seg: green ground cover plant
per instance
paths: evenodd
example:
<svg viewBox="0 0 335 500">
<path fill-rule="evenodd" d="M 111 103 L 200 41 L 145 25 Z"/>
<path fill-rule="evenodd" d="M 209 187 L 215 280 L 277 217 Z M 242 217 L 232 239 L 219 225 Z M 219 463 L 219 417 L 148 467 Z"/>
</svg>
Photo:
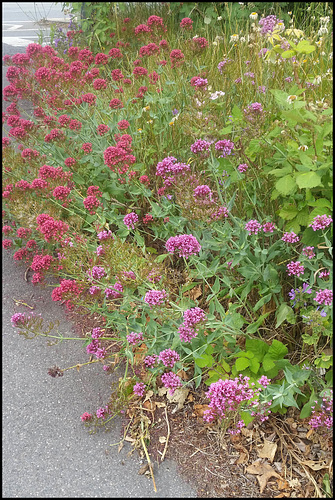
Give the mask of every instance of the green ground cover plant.
<svg viewBox="0 0 335 500">
<path fill-rule="evenodd" d="M 264 422 L 273 413 L 285 413 L 291 406 L 298 408 L 313 428 L 332 429 L 332 22 L 328 11 L 322 11 L 313 23 L 303 22 L 298 4 L 297 12 L 253 10 L 243 4 L 161 4 L 154 15 L 139 4 L 85 2 L 88 16 L 102 14 L 99 23 L 72 21 L 67 33 L 55 28 L 50 45 L 30 44 L 25 53 L 4 57 L 10 84 L 3 90 L 4 99 L 10 103 L 2 117 L 10 132 L 3 139 L 3 249 L 15 249 L 14 259 L 33 270 L 32 283 L 46 283 L 49 274 L 59 277 L 60 285 L 52 289 L 52 299 L 66 304 L 67 309 L 96 314 L 100 323 L 81 340 L 91 361 L 100 363 L 104 371 L 113 371 L 123 362 L 127 369 L 106 406 L 80 416 L 91 429 L 106 425 L 120 410 L 165 386 L 171 394 L 183 387 L 206 385 L 209 408 L 203 418 L 233 434 L 255 419 Z M 11 322 L 27 338 L 43 335 L 52 342 L 66 340 L 32 314 L 15 313 Z M 34 105 L 34 116 L 28 120 L 20 116 L 19 99 L 30 99 Z M 60 377 L 66 369 L 53 368 L 48 373 Z M 309 4 L 316 18 L 321 4 Z M 73 3 L 73 14 L 82 10 L 81 3 Z M 87 47 L 87 29 L 93 34 Z"/>
</svg>

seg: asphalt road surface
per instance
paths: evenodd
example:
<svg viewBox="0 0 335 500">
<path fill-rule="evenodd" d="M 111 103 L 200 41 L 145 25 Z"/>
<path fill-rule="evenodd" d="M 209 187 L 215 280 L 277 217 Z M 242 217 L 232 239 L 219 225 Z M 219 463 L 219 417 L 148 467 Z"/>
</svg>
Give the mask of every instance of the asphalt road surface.
<svg viewBox="0 0 335 500">
<path fill-rule="evenodd" d="M 167 460 L 153 467 L 157 489 L 155 494 L 150 476 L 138 475 L 138 470 L 143 464 L 136 452 L 128 458 L 129 447 L 127 442 L 119 454 L 117 444 L 121 438 L 121 422 L 117 418 L 111 431 L 89 435 L 79 416 L 86 411 L 91 413 L 108 402 L 113 375 L 104 372 L 100 363 L 84 367 L 79 371 L 70 369 L 60 378 L 52 378 L 47 373 L 47 369 L 55 365 L 63 368 L 87 361 L 87 356 L 82 346 L 82 341 L 65 341 L 54 346 L 48 346 L 44 338 L 28 340 L 18 334 L 11 324 L 10 317 L 17 312 L 30 312 L 26 305 L 17 305 L 17 300 L 32 306 L 36 314 L 41 313 L 46 321 L 59 321 L 59 330 L 63 335 L 72 336 L 72 325 L 66 318 L 62 306 L 51 300 L 51 287 L 35 286 L 24 280 L 25 267 L 15 262 L 12 257 L 13 251 L 7 249 L 3 254 L 3 271 L 2 396 L 2 498 L 9 498 L 152 498 L 196 498 L 196 491 L 179 476 L 175 462 Z M 22 25 L 28 9 L 28 3 L 21 3 L 26 12 L 21 15 L 16 3 L 4 2 L 3 7 L 3 27 L 11 24 Z M 25 45 L 11 45 L 8 40 L 3 46 L 3 54 L 13 54 L 25 51 Z M 2 87 L 9 84 L 5 78 L 6 68 L 3 67 Z M 26 38 L 26 46 L 38 38 Z M 51 11 L 54 18 L 60 17 L 58 11 Z M 45 8 L 48 3 L 35 3 Z M 3 102 L 3 110 L 10 104 Z M 25 104 L 25 110 L 29 113 L 29 105 Z"/>
</svg>

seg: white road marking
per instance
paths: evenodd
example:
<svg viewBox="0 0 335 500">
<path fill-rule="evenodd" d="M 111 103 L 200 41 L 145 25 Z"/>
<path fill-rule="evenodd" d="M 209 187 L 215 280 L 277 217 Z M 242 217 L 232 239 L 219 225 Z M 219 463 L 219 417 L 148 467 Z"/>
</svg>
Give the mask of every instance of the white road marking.
<svg viewBox="0 0 335 500">
<path fill-rule="evenodd" d="M 30 38 L 34 40 L 36 40 L 36 36 L 28 36 L 24 38 L 14 37 L 3 37 L 2 40 L 3 43 L 14 46 L 23 46 L 21 47 L 28 46 L 31 42 L 32 44 L 32 40 L 28 40 L 28 38 Z"/>
</svg>

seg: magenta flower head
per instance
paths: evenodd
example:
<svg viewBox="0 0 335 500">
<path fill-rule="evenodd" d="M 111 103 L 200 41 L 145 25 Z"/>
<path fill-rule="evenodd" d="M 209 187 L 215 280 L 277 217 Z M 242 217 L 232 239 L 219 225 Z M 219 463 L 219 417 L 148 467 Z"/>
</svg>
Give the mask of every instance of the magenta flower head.
<svg viewBox="0 0 335 500">
<path fill-rule="evenodd" d="M 312 222 L 309 226 L 310 228 L 311 226 L 313 230 L 316 231 L 320 229 L 324 229 L 330 225 L 333 221 L 331 217 L 329 217 L 325 214 L 323 215 L 319 215 L 315 217 L 314 218 Z"/>
<path fill-rule="evenodd" d="M 138 342 L 143 341 L 143 333 L 141 332 L 132 332 L 126 336 L 128 342 L 132 345 L 136 345 Z"/>
<path fill-rule="evenodd" d="M 183 235 L 179 235 L 174 237 L 170 237 L 167 241 L 165 246 L 168 252 L 173 253 L 177 250 L 179 253 L 179 257 L 183 257 L 187 258 L 191 255 L 195 255 L 200 252 L 201 246 L 195 237 L 191 234 L 185 234 Z"/>
<path fill-rule="evenodd" d="M 314 300 L 315 301 L 319 304 L 331 305 L 333 300 L 333 291 L 329 289 L 323 289 L 325 290 L 320 290 L 318 291 Z"/>
<path fill-rule="evenodd" d="M 300 241 L 300 238 L 292 231 L 290 232 L 285 232 L 281 240 L 287 243 L 295 243 Z"/>
<path fill-rule="evenodd" d="M 151 307 L 159 305 L 164 305 L 165 302 L 167 298 L 167 294 L 165 290 L 160 290 L 151 290 L 147 292 L 144 298 L 144 301 Z"/>
<path fill-rule="evenodd" d="M 92 415 L 87 412 L 85 412 L 80 416 L 82 417 L 80 417 L 82 421 L 86 421 L 91 420 L 92 416 Z"/>
<path fill-rule="evenodd" d="M 285 267 L 287 267 L 287 271 L 289 276 L 294 275 L 299 277 L 299 276 L 304 274 L 304 266 L 302 265 L 300 265 L 300 261 L 295 261 L 297 262 L 292 261 Z"/>
<path fill-rule="evenodd" d="M 146 385 L 143 383 L 139 382 L 135 384 L 133 388 L 133 392 L 137 395 L 141 397 L 144 396 L 145 392 Z"/>
<path fill-rule="evenodd" d="M 176 374 L 172 372 L 167 372 L 169 373 L 164 373 L 161 377 L 162 382 L 165 387 L 169 389 L 169 392 L 172 396 L 177 388 L 182 386 L 181 380 L 180 379 Z"/>
<path fill-rule="evenodd" d="M 24 325 L 27 319 L 24 313 L 15 313 L 11 318 L 12 325 L 15 327 L 25 326 Z"/>
<path fill-rule="evenodd" d="M 160 352 L 158 359 L 167 367 L 173 367 L 175 363 L 179 361 L 180 360 L 180 356 L 179 355 L 176 351 L 172 350 L 170 348 L 168 349 L 164 349 L 166 350 Z"/>
<path fill-rule="evenodd" d="M 135 224 L 137 223 L 139 219 L 137 214 L 135 212 L 131 212 L 124 217 L 123 221 L 129 230 L 135 228 Z"/>
<path fill-rule="evenodd" d="M 245 228 L 249 233 L 248 233 L 249 235 L 254 234 L 256 234 L 261 230 L 262 226 L 257 220 L 250 220 L 250 221 L 246 223 Z"/>
</svg>

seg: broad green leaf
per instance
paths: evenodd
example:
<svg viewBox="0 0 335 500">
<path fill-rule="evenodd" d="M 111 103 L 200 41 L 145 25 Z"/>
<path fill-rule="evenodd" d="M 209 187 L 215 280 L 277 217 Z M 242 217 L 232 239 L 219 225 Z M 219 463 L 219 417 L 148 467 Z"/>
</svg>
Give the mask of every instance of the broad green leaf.
<svg viewBox="0 0 335 500">
<path fill-rule="evenodd" d="M 259 361 L 263 359 L 264 355 L 268 352 L 269 348 L 268 344 L 265 342 L 259 339 L 253 339 L 247 338 L 245 344 L 245 349 L 254 353 L 256 357 Z"/>
<path fill-rule="evenodd" d="M 214 358 L 210 355 L 206 354 L 203 354 L 200 358 L 196 358 L 195 361 L 196 365 L 200 367 L 201 368 L 207 367 L 211 367 L 212 366 L 214 362 Z"/>
<path fill-rule="evenodd" d="M 288 353 L 288 348 L 281 342 L 275 339 L 274 339 L 272 343 L 269 348 L 267 355 L 273 359 L 277 359 L 278 360 L 285 357 L 284 356 Z"/>
<path fill-rule="evenodd" d="M 251 373 L 257 374 L 260 367 L 260 362 L 255 358 L 251 359 L 250 360 L 250 370 L 253 372 Z"/>
<path fill-rule="evenodd" d="M 255 312 L 261 307 L 270 301 L 272 296 L 272 293 L 269 293 L 260 299 L 255 305 L 253 309 L 254 313 Z"/>
<path fill-rule="evenodd" d="M 204 19 L 204 23 L 206 24 L 210 24 L 212 20 L 212 18 L 211 17 L 207 17 L 207 15 Z"/>
<path fill-rule="evenodd" d="M 265 356 L 262 362 L 262 365 L 265 371 L 266 372 L 267 372 L 273 368 L 275 368 L 275 364 L 271 358 L 267 358 Z"/>
<path fill-rule="evenodd" d="M 290 195 L 295 193 L 296 191 L 296 183 L 292 175 L 287 175 L 277 181 L 275 185 L 275 187 L 279 193 L 286 196 L 286 195 Z"/>
<path fill-rule="evenodd" d="M 282 218 L 286 220 L 292 220 L 297 215 L 298 211 L 297 207 L 296 207 L 292 205 L 286 205 L 280 210 L 278 215 Z"/>
<path fill-rule="evenodd" d="M 316 172 L 313 171 L 302 173 L 296 176 L 296 182 L 300 189 L 307 188 L 312 188 L 317 186 L 321 186 L 323 185 L 320 177 Z"/>
<path fill-rule="evenodd" d="M 236 361 L 235 366 L 237 371 L 242 371 L 246 369 L 250 364 L 250 360 L 246 358 L 238 358 Z"/>
<path fill-rule="evenodd" d="M 296 319 L 295 316 L 293 309 L 288 304 L 284 303 L 282 303 L 278 309 L 276 315 L 276 323 L 275 328 L 277 329 L 284 321 L 288 321 L 291 324 L 295 324 Z"/>
<path fill-rule="evenodd" d="M 286 58 L 290 58 L 294 56 L 296 52 L 293 50 L 287 50 L 283 52 L 282 51 L 281 57 L 285 59 Z"/>
</svg>

